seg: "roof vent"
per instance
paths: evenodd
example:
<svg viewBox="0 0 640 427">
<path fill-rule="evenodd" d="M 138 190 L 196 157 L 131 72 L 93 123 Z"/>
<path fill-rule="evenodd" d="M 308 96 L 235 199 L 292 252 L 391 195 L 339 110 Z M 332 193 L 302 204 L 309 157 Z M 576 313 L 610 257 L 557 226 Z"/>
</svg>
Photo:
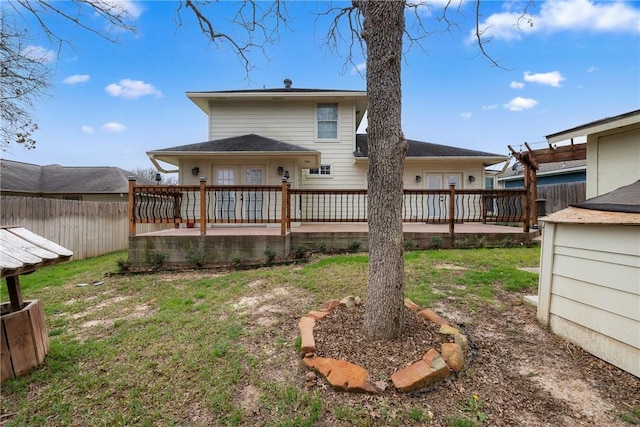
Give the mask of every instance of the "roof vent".
<svg viewBox="0 0 640 427">
<path fill-rule="evenodd" d="M 288 78 L 284 79 L 284 85 L 286 89 L 290 89 L 292 85 L 292 80 Z"/>
</svg>

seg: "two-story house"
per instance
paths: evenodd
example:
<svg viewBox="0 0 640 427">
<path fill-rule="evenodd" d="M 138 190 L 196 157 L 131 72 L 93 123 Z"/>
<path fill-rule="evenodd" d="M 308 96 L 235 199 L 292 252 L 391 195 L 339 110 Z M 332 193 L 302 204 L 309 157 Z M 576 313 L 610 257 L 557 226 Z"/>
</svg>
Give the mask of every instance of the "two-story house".
<svg viewBox="0 0 640 427">
<path fill-rule="evenodd" d="M 366 134 L 357 133 L 365 116 L 367 105 L 367 91 L 343 90 L 306 89 L 292 87 L 291 80 L 287 79 L 284 87 L 272 89 L 188 92 L 187 96 L 208 116 L 209 141 L 149 151 L 148 156 L 159 171 L 178 171 L 180 184 L 197 184 L 202 176 L 211 185 L 278 185 L 284 177 L 291 183 L 292 188 L 309 189 L 367 189 L 368 150 Z M 485 167 L 507 161 L 508 156 L 410 140 L 404 170 L 404 186 L 409 189 L 442 189 L 454 183 L 457 188 L 482 189 L 485 181 Z M 167 167 L 162 164 L 169 164 L 177 168 Z"/>
</svg>

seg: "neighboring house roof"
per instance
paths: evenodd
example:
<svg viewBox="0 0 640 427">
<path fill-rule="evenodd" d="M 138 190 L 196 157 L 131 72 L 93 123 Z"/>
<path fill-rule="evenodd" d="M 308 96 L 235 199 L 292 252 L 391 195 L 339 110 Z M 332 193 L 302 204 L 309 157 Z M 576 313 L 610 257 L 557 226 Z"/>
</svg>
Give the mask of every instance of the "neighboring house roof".
<svg viewBox="0 0 640 427">
<path fill-rule="evenodd" d="M 586 170 L 586 160 L 572 160 L 570 161 L 562 162 L 540 163 L 537 173 L 537 177 L 556 175 L 567 174 Z M 524 167 L 518 163 L 515 163 L 503 173 L 498 175 L 498 181 L 511 181 L 524 179 Z"/>
<path fill-rule="evenodd" d="M 198 157 L 207 156 L 241 155 L 245 156 L 266 155 L 288 156 L 295 157 L 302 161 L 305 168 L 318 167 L 320 156 L 318 151 L 255 134 L 245 135 L 185 145 L 150 151 L 146 153 L 154 163 L 156 159 L 178 166 L 180 157 L 197 155 Z"/>
<path fill-rule="evenodd" d="M 52 194 L 56 193 L 63 194 L 77 193 L 86 194 L 97 194 L 128 193 L 128 176 L 135 176 L 131 172 L 115 167 L 66 167 L 55 164 L 43 166 L 2 159 L 0 169 L 0 191 L 4 192 L 46 194 Z M 137 184 L 152 185 L 156 183 L 143 177 L 136 176 Z"/>
<path fill-rule="evenodd" d="M 640 123 L 640 110 L 635 110 L 623 114 L 598 120 L 546 136 L 547 141 L 551 144 L 573 138 L 601 132 L 634 124 Z"/>
<path fill-rule="evenodd" d="M 588 199 L 582 202 L 571 206 L 573 206 L 585 209 L 615 212 L 636 213 L 640 213 L 640 180 L 632 184 L 624 186 L 605 194 Z"/>
<path fill-rule="evenodd" d="M 483 159 L 487 165 L 503 162 L 509 158 L 505 155 L 491 153 L 467 149 L 437 144 L 413 140 L 407 140 L 408 144 L 408 148 L 406 156 L 407 159 L 432 159 L 453 158 L 460 159 L 464 158 L 469 159 Z M 356 134 L 356 150 L 354 153 L 355 158 L 368 158 L 368 139 L 366 134 Z"/>
</svg>

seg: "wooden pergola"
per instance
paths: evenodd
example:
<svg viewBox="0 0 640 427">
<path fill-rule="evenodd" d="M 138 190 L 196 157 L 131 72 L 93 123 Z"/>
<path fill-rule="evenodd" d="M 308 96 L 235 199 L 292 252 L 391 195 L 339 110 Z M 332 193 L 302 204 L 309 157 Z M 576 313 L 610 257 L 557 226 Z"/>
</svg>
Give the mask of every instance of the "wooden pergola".
<svg viewBox="0 0 640 427">
<path fill-rule="evenodd" d="M 538 215 L 536 207 L 537 193 L 537 172 L 539 169 L 539 164 L 575 160 L 582 160 L 586 159 L 586 143 L 577 144 L 571 139 L 570 145 L 558 146 L 549 145 L 548 148 L 532 150 L 528 143 L 525 142 L 526 151 L 519 152 L 508 146 L 514 158 L 524 166 L 524 186 L 528 197 L 525 198 L 525 210 L 531 211 L 531 223 L 536 225 Z"/>
</svg>

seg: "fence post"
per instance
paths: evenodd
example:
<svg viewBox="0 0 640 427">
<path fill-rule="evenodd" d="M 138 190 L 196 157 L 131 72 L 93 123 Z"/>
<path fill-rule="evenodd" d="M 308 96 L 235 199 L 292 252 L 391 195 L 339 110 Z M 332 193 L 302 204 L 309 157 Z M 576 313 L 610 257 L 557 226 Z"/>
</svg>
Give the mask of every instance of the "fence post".
<svg viewBox="0 0 640 427">
<path fill-rule="evenodd" d="M 450 183 L 449 188 L 449 230 L 451 239 L 453 240 L 454 236 L 455 211 L 455 185 Z"/>
<path fill-rule="evenodd" d="M 134 187 L 136 183 L 136 178 L 131 176 L 128 179 L 128 214 L 129 232 L 129 236 L 131 237 L 136 235 L 136 229 L 134 211 L 135 213 L 135 208 Z"/>
<path fill-rule="evenodd" d="M 200 226 L 200 235 L 202 236 L 206 235 L 207 216 L 206 193 L 206 181 L 207 181 L 206 177 L 200 177 L 200 222 L 199 220 Z"/>
<path fill-rule="evenodd" d="M 530 166 L 527 162 L 525 165 L 524 177 L 524 181 L 525 193 L 523 203 L 524 201 L 524 211 L 523 232 L 529 232 L 530 223 L 531 219 L 531 204 L 530 206 L 531 198 L 531 181 Z"/>
<path fill-rule="evenodd" d="M 289 208 L 288 210 L 289 204 L 289 200 L 288 185 L 287 178 L 282 177 L 282 188 L 281 192 L 282 194 L 281 207 L 281 234 L 282 236 L 286 235 L 287 229 L 288 224 L 290 227 Z"/>
</svg>

